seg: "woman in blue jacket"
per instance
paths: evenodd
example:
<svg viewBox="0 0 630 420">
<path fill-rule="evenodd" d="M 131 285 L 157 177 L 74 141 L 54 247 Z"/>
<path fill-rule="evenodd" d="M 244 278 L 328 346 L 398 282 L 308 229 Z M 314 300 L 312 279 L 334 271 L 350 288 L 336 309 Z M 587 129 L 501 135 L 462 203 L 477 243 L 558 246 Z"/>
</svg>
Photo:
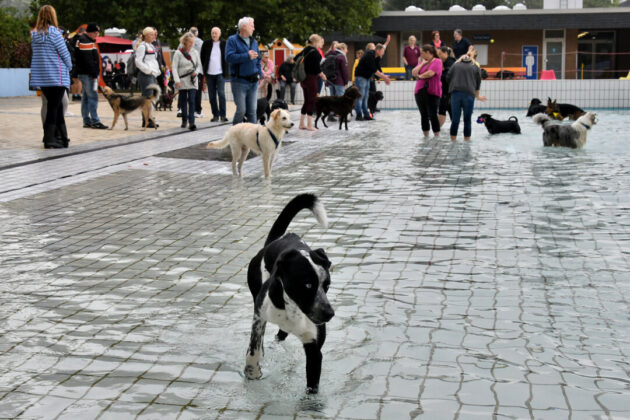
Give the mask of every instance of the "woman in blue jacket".
<svg viewBox="0 0 630 420">
<path fill-rule="evenodd" d="M 43 140 L 45 148 L 59 148 L 68 147 L 69 140 L 65 123 L 62 101 L 63 96 L 70 85 L 69 72 L 72 68 L 71 58 L 64 40 L 58 28 L 58 23 L 55 9 L 49 5 L 43 5 L 39 11 L 35 29 L 32 33 L 31 85 L 40 88 L 47 101 L 47 111 L 44 126 L 44 136 Z M 54 136 L 57 128 L 61 136 L 61 141 Z"/>
</svg>

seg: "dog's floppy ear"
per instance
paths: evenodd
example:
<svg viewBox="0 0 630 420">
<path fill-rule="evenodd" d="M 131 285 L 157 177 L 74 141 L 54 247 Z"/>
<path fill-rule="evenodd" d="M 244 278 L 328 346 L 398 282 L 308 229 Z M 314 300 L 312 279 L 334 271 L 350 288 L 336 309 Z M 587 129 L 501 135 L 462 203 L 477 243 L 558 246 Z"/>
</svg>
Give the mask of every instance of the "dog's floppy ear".
<svg viewBox="0 0 630 420">
<path fill-rule="evenodd" d="M 278 120 L 280 117 L 280 113 L 281 113 L 280 109 L 275 109 L 271 114 L 270 118 L 275 119 L 273 120 Z"/>
<path fill-rule="evenodd" d="M 325 249 L 320 248 L 315 250 L 310 251 L 310 256 L 314 263 L 320 265 L 326 269 L 326 270 L 330 269 L 331 265 L 331 263 L 327 256 L 327 255 L 324 250 Z"/>
</svg>

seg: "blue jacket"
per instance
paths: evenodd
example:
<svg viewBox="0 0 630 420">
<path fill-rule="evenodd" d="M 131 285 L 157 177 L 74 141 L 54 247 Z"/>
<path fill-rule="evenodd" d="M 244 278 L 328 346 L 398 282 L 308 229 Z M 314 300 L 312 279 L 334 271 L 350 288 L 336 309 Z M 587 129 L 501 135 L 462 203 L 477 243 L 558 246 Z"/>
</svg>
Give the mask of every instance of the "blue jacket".
<svg viewBox="0 0 630 420">
<path fill-rule="evenodd" d="M 72 64 L 71 57 L 65 42 L 58 29 L 54 26 L 50 26 L 47 32 L 41 32 L 33 31 L 31 45 L 32 45 L 31 78 L 30 85 L 36 87 L 51 87 L 56 86 L 69 88 L 70 84 L 69 72 L 72 68 Z"/>
<path fill-rule="evenodd" d="M 243 39 L 237 34 L 236 34 L 229 37 L 226 43 L 225 50 L 225 58 L 230 68 L 230 75 L 231 79 L 238 77 L 249 77 L 257 74 L 262 78 L 261 59 L 257 41 L 252 37 L 250 37 L 251 43 L 249 47 Z M 249 56 L 249 50 L 253 50 L 259 54 L 258 58 L 251 60 Z"/>
</svg>

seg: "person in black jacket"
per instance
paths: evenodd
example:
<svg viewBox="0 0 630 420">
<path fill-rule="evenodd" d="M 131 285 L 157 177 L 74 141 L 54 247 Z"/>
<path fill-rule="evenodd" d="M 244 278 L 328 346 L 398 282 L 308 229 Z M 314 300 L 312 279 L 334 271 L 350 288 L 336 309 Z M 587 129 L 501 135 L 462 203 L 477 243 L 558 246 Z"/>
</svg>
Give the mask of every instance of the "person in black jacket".
<svg viewBox="0 0 630 420">
<path fill-rule="evenodd" d="M 211 31 L 211 39 L 203 42 L 200 55 L 206 82 L 208 87 L 209 99 L 213 115 L 211 122 L 223 121 L 224 122 L 229 121 L 226 117 L 225 80 L 229 73 L 229 68 L 225 59 L 225 48 L 226 42 L 221 39 L 221 29 L 215 26 Z M 217 96 L 218 98 L 218 107 L 217 104 Z"/>
<path fill-rule="evenodd" d="M 81 111 L 83 119 L 83 128 L 107 129 L 108 127 L 101 123 L 97 113 L 98 101 L 98 79 L 101 70 L 100 61 L 100 57 L 96 43 L 96 39 L 99 35 L 100 29 L 96 23 L 88 23 L 85 33 L 79 36 L 74 47 L 77 67 L 77 75 L 82 84 Z"/>
<path fill-rule="evenodd" d="M 442 96 L 440 100 L 438 112 L 438 118 L 441 128 L 445 122 L 447 111 L 452 120 L 452 114 L 450 104 L 450 97 L 447 76 L 450 69 L 455 62 L 452 50 L 447 45 L 443 45 L 437 50 L 438 56 L 441 60 L 443 64 L 443 69 L 441 77 L 442 85 Z"/>
<path fill-rule="evenodd" d="M 290 86 L 290 91 L 291 103 L 295 105 L 295 97 L 297 81 L 293 77 L 293 70 L 295 66 L 295 61 L 293 55 L 289 55 L 287 59 L 281 65 L 278 70 L 279 76 L 279 80 L 280 88 L 277 92 L 277 97 L 280 99 L 285 100 L 286 85 Z"/>
<path fill-rule="evenodd" d="M 312 34 L 307 41 L 307 46 L 298 55 L 298 57 L 304 56 L 304 68 L 306 75 L 306 79 L 301 82 L 301 86 L 304 94 L 304 103 L 301 109 L 300 123 L 298 128 L 315 132 L 318 129 L 313 126 L 313 119 L 312 115 L 315 109 L 315 104 L 319 88 L 319 78 L 326 82 L 326 77 L 322 71 L 320 65 L 322 57 L 317 48 L 322 48 L 323 44 L 323 38 L 316 34 Z M 305 125 L 305 118 L 307 121 L 307 125 Z"/>
<path fill-rule="evenodd" d="M 385 46 L 381 44 L 377 44 L 374 50 L 368 50 L 361 58 L 355 70 L 355 84 L 359 89 L 362 96 L 356 101 L 355 110 L 357 114 L 356 121 L 367 120 L 372 120 L 373 118 L 370 114 L 368 107 L 368 103 L 370 86 L 370 79 L 375 75 L 384 79 L 388 86 L 390 83 L 390 77 L 381 72 L 380 59 L 385 53 Z"/>
</svg>

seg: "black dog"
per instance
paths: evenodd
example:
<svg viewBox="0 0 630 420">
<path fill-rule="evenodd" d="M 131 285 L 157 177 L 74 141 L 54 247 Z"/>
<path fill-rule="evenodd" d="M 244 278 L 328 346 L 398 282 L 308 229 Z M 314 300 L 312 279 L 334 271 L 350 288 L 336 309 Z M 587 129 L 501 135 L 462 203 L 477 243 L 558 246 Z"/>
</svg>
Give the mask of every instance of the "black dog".
<svg viewBox="0 0 630 420">
<path fill-rule="evenodd" d="M 372 115 L 376 112 L 380 112 L 380 111 L 377 107 L 378 102 L 384 99 L 384 95 L 383 95 L 382 91 L 376 91 L 370 93 L 368 99 L 368 108 L 369 110 Z"/>
<path fill-rule="evenodd" d="M 485 113 L 478 116 L 477 123 L 484 123 L 487 129 L 490 134 L 511 133 L 520 134 L 521 130 L 516 117 L 512 115 L 507 121 L 501 121 L 493 119 L 491 115 Z"/>
<path fill-rule="evenodd" d="M 254 312 L 250 342 L 247 353 L 244 373 L 248 379 L 259 379 L 262 375 L 260 365 L 260 359 L 263 352 L 263 339 L 267 321 L 277 324 L 280 328 L 276 336 L 277 340 L 284 340 L 290 332 L 295 335 L 302 341 L 306 357 L 307 393 L 317 393 L 321 373 L 322 355 L 321 350 L 326 337 L 326 324 L 334 315 L 334 311 L 329 302 L 326 294 L 330 284 L 330 262 L 323 249 L 311 250 L 308 246 L 298 235 L 291 233 L 285 234 L 287 227 L 300 210 L 309 209 L 324 228 L 327 224 L 325 209 L 316 196 L 309 194 L 301 194 L 292 199 L 282 211 L 273 225 L 266 240 L 264 247 L 251 261 L 248 268 L 248 284 L 254 300 Z M 269 274 L 269 278 L 263 283 L 263 270 Z"/>
<path fill-rule="evenodd" d="M 497 72 L 495 77 L 498 79 L 506 80 L 510 79 L 514 79 L 515 75 L 516 74 L 512 71 L 508 70 L 505 70 Z"/>
<path fill-rule="evenodd" d="M 351 86 L 345 91 L 343 96 L 328 96 L 318 97 L 316 100 L 316 113 L 315 126 L 317 129 L 317 122 L 321 116 L 324 127 L 328 127 L 325 122 L 326 117 L 331 113 L 339 115 L 339 129 L 341 130 L 343 124 L 345 121 L 345 129 L 348 130 L 348 116 L 354 107 L 356 100 L 361 97 L 359 90 L 356 86 Z"/>
<path fill-rule="evenodd" d="M 530 103 L 526 116 L 527 117 L 531 117 L 539 113 L 545 113 L 547 108 L 546 106 L 542 104 L 542 101 L 536 98 L 533 98 Z"/>
</svg>

